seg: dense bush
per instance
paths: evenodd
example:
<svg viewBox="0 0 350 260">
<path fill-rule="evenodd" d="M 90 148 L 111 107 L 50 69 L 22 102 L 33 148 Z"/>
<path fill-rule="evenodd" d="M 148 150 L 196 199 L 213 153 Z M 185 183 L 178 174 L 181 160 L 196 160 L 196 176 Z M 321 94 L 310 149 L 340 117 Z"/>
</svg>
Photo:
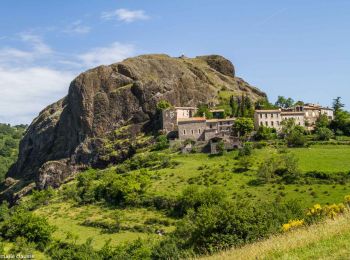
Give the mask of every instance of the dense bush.
<svg viewBox="0 0 350 260">
<path fill-rule="evenodd" d="M 14 241 L 19 237 L 25 238 L 28 242 L 32 242 L 36 244 L 39 248 L 43 248 L 51 241 L 51 237 L 54 230 L 53 226 L 50 226 L 45 218 L 38 216 L 32 213 L 21 208 L 17 208 L 0 224 L 0 228 L 1 236 L 9 240 Z"/>
<path fill-rule="evenodd" d="M 250 156 L 253 152 L 253 144 L 249 142 L 245 142 L 242 147 L 238 150 L 238 157 L 246 156 Z"/>
<path fill-rule="evenodd" d="M 217 204 L 226 199 L 226 193 L 223 191 L 218 189 L 210 188 L 202 190 L 195 186 L 190 186 L 184 190 L 181 195 L 178 199 L 172 211 L 172 215 L 180 217 L 184 216 L 189 210 L 196 210 L 200 207 L 206 205 L 213 205 Z"/>
<path fill-rule="evenodd" d="M 119 165 L 118 165 L 116 169 L 117 173 L 127 173 L 125 172 L 146 168 L 150 168 L 154 170 L 157 169 L 167 168 L 176 166 L 178 163 L 174 161 L 172 161 L 170 156 L 165 154 L 158 153 L 152 152 L 154 153 L 143 153 L 137 154 L 123 163 Z"/>
<path fill-rule="evenodd" d="M 277 131 L 273 128 L 266 127 L 264 126 L 260 126 L 254 137 L 254 139 L 258 141 L 263 140 L 268 140 L 275 139 L 277 137 L 276 132 Z"/>
<path fill-rule="evenodd" d="M 169 148 L 169 143 L 167 137 L 164 135 L 160 135 L 156 138 L 156 142 L 154 146 L 154 150 L 158 151 L 163 150 Z"/>
<path fill-rule="evenodd" d="M 15 161 L 17 159 L 19 142 L 22 137 L 25 130 L 26 126 L 16 126 L 12 127 L 12 126 L 5 124 L 0 124 L 0 181 L 2 181 L 5 175 L 9 168 Z"/>
<path fill-rule="evenodd" d="M 283 204 L 274 203 L 269 205 L 265 203 L 254 205 L 248 201 L 243 201 L 232 203 L 225 200 L 215 204 L 206 204 L 200 207 L 196 210 L 190 210 L 188 214 L 178 224 L 173 238 L 176 242 L 178 247 L 187 250 L 194 250 L 194 252 L 200 254 L 213 252 L 231 247 L 240 245 L 258 240 L 281 231 L 281 225 L 291 219 L 303 217 L 303 211 L 299 204 L 294 201 Z"/>
<path fill-rule="evenodd" d="M 320 127 L 319 129 L 318 127 L 315 133 L 316 140 L 325 141 L 327 141 L 334 137 L 334 133 L 329 129 L 325 127 Z"/>
<path fill-rule="evenodd" d="M 300 177 L 300 172 L 298 168 L 298 162 L 295 156 L 291 154 L 281 154 L 277 156 L 272 156 L 261 164 L 258 170 L 258 179 L 264 183 L 276 181 L 282 181 L 286 183 L 294 183 L 298 181 Z"/>
</svg>

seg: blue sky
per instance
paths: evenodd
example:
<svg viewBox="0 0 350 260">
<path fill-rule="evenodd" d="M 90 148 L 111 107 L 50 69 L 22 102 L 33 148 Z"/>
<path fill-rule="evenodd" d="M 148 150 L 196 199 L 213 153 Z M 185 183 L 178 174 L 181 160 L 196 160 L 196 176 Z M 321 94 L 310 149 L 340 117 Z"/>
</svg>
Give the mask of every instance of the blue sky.
<svg viewBox="0 0 350 260">
<path fill-rule="evenodd" d="M 119 61 L 127 57 L 149 53 L 166 53 L 172 56 L 184 55 L 191 57 L 208 54 L 220 54 L 231 60 L 235 66 L 237 75 L 266 92 L 272 102 L 279 94 L 296 99 L 330 105 L 334 97 L 341 96 L 349 109 L 350 101 L 349 81 L 350 63 L 350 21 L 349 17 L 350 1 L 342 0 L 297 0 L 213 1 L 164 1 L 156 0 L 152 1 L 80 0 L 69 1 L 19 0 L 2 0 L 0 11 L 0 109 L 0 122 L 15 123 L 29 123 L 46 106 L 67 94 L 69 83 L 75 76 L 87 69 L 102 64 L 108 64 Z"/>
</svg>

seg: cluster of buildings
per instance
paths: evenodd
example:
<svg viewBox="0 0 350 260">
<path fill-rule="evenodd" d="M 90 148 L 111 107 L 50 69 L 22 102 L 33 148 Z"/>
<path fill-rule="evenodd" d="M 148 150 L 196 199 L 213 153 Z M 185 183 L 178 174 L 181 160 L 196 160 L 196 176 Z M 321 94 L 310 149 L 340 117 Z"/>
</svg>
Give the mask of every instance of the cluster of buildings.
<svg viewBox="0 0 350 260">
<path fill-rule="evenodd" d="M 286 120 L 291 118 L 294 119 L 296 124 L 304 127 L 308 130 L 314 130 L 317 119 L 323 114 L 327 116 L 330 121 L 334 119 L 334 113 L 332 109 L 315 104 L 304 104 L 306 105 L 295 106 L 291 108 L 284 109 L 262 110 L 256 110 L 254 117 L 255 130 L 262 126 L 276 129 L 277 131 L 281 130 L 282 126 L 281 124 L 283 120 Z"/>
<path fill-rule="evenodd" d="M 231 138 L 231 130 L 235 120 L 235 118 L 224 118 L 224 110 L 213 110 L 209 111 L 213 114 L 213 119 L 208 119 L 204 117 L 196 117 L 197 109 L 196 107 L 174 107 L 162 111 L 162 117 L 163 131 L 170 136 L 178 137 L 179 141 L 180 140 L 208 141 L 216 137 L 224 139 L 228 139 Z"/>
<path fill-rule="evenodd" d="M 205 117 L 197 117 L 197 107 L 173 107 L 162 111 L 162 124 L 163 132 L 170 137 L 183 141 L 188 140 L 210 144 L 217 142 L 222 140 L 228 148 L 233 148 L 240 145 L 238 137 L 233 136 L 232 132 L 235 118 L 230 117 L 226 119 L 224 110 L 218 109 L 209 111 L 213 114 L 212 120 Z M 329 120 L 333 120 L 334 114 L 332 109 L 313 104 L 306 104 L 286 109 L 258 110 L 255 111 L 254 120 L 255 130 L 262 126 L 276 129 L 277 132 L 281 130 L 283 120 L 294 119 L 296 124 L 304 127 L 309 130 L 314 130 L 317 119 L 323 114 L 327 115 Z"/>
</svg>

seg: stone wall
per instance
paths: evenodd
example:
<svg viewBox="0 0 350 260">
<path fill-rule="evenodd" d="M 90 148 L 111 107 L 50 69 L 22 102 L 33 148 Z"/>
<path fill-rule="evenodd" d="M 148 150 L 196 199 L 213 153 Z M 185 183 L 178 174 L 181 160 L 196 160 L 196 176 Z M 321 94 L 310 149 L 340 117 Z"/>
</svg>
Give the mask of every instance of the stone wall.
<svg viewBox="0 0 350 260">
<path fill-rule="evenodd" d="M 183 122 L 179 121 L 178 123 L 179 139 L 182 140 L 186 140 L 188 139 L 196 141 L 200 141 L 204 140 L 204 134 L 206 126 L 206 124 L 205 120 L 196 121 L 185 121 Z"/>
</svg>

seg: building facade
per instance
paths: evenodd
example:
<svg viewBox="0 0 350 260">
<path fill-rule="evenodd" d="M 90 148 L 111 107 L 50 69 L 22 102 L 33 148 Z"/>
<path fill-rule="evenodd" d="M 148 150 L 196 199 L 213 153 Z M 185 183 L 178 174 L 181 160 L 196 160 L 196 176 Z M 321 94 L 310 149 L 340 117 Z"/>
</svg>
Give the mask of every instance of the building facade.
<svg viewBox="0 0 350 260">
<path fill-rule="evenodd" d="M 319 105 L 312 104 L 308 104 L 301 106 L 296 106 L 291 108 L 285 109 L 263 110 L 255 110 L 254 120 L 255 130 L 262 126 L 274 128 L 278 131 L 281 130 L 282 126 L 281 124 L 283 120 L 294 119 L 296 124 L 304 127 L 309 130 L 313 130 L 315 127 L 317 119 L 323 114 L 327 115 L 329 120 L 334 120 L 334 115 L 333 110 L 329 108 L 322 107 Z"/>
<path fill-rule="evenodd" d="M 162 111 L 162 128 L 164 133 L 168 134 L 172 132 L 177 132 L 178 130 L 178 124 L 179 120 L 191 118 L 195 115 L 197 111 L 197 107 L 171 107 L 173 108 L 166 109 Z"/>
</svg>

